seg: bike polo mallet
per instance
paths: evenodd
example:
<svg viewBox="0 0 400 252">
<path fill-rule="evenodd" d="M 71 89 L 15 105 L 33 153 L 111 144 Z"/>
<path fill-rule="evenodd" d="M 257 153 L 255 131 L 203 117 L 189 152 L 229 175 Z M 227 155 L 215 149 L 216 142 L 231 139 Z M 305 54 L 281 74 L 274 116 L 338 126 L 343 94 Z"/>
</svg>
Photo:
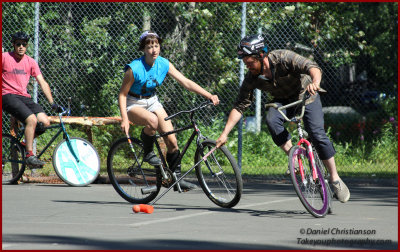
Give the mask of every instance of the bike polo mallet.
<svg viewBox="0 0 400 252">
<path fill-rule="evenodd" d="M 201 160 L 200 160 L 185 173 L 178 179 L 166 190 L 161 194 L 150 204 L 144 204 L 134 205 L 132 208 L 132 210 L 136 213 L 140 212 L 151 213 L 149 214 L 153 213 L 154 209 L 153 205 L 178 183 L 189 173 L 197 166 L 202 162 L 207 160 L 208 156 L 212 154 L 217 148 L 218 147 L 213 147 L 208 153 L 203 156 Z"/>
<path fill-rule="evenodd" d="M 154 210 L 153 206 L 142 204 L 139 205 L 134 205 L 132 208 L 132 209 L 135 213 L 139 212 L 152 213 Z M 135 150 L 134 149 L 132 142 L 128 133 L 126 133 L 126 136 L 132 152 L 135 155 L 135 159 L 137 159 Z M 147 186 L 146 188 L 142 188 L 142 192 L 143 194 L 147 194 L 154 190 L 155 189 L 151 187 L 153 186 Z M 143 190 L 146 189 L 147 187 L 147 190 Z"/>
</svg>

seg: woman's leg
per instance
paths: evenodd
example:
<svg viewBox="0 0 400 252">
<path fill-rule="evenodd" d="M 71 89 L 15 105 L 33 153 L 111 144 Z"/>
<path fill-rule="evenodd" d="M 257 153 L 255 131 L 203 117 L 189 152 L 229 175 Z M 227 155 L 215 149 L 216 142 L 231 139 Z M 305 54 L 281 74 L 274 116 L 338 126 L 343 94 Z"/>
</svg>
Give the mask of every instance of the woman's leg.
<svg viewBox="0 0 400 252">
<path fill-rule="evenodd" d="M 140 126 L 145 126 L 142 132 L 140 137 L 143 143 L 143 148 L 144 152 L 143 161 L 147 162 L 151 165 L 155 166 L 161 164 L 161 161 L 154 152 L 154 141 L 156 140 L 155 135 L 156 131 L 158 127 L 158 120 L 157 115 L 141 107 L 136 106 L 131 108 L 128 112 L 128 119 L 133 123 Z"/>
<path fill-rule="evenodd" d="M 166 159 L 171 170 L 176 174 L 178 178 L 181 177 L 181 166 L 180 162 L 176 163 L 179 157 L 180 153 L 177 143 L 177 140 L 175 134 L 172 134 L 165 137 L 164 136 L 164 140 L 167 146 L 167 150 Z M 166 121 L 163 119 L 168 116 L 164 108 L 160 108 L 153 112 L 157 115 L 159 120 L 158 125 L 158 131 L 162 133 L 168 132 L 173 130 L 173 126 L 171 120 Z M 189 182 L 182 179 L 179 183 L 182 190 L 186 191 L 197 188 L 197 186 Z M 177 187 L 174 187 L 175 192 L 177 189 Z"/>
</svg>

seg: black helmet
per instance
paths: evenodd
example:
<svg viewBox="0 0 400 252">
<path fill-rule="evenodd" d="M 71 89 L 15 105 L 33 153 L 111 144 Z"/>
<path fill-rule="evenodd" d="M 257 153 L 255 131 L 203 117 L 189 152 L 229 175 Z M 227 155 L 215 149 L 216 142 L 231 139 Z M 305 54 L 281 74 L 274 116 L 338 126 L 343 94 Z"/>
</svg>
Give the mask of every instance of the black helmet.
<svg viewBox="0 0 400 252">
<path fill-rule="evenodd" d="M 11 42 L 13 43 L 17 40 L 23 40 L 27 42 L 29 42 L 29 36 L 23 32 L 18 32 L 12 35 L 12 38 Z"/>
<path fill-rule="evenodd" d="M 246 56 L 253 55 L 257 55 L 262 51 L 266 52 L 268 51 L 267 47 L 264 42 L 264 39 L 262 35 L 248 35 L 250 36 L 245 36 L 240 42 L 237 48 L 237 50 L 238 58 L 241 59 Z"/>
</svg>

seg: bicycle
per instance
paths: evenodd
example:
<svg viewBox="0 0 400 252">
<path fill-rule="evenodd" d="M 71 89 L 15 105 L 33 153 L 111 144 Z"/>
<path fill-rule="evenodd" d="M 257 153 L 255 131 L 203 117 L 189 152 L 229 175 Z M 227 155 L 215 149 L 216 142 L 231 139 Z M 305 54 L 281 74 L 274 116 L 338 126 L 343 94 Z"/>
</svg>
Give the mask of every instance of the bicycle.
<svg viewBox="0 0 400 252">
<path fill-rule="evenodd" d="M 196 170 L 196 176 L 203 191 L 212 202 L 221 207 L 230 208 L 236 205 L 240 200 L 243 188 L 242 178 L 237 164 L 233 156 L 225 146 L 215 149 L 216 144 L 214 140 L 208 139 L 202 135 L 198 127 L 194 118 L 194 113 L 199 110 L 213 104 L 209 102 L 204 102 L 199 106 L 187 111 L 181 111 L 165 118 L 166 121 L 174 118 L 182 114 L 189 114 L 190 119 L 190 123 L 178 129 L 156 135 L 155 145 L 162 164 L 158 166 L 152 166 L 142 161 L 143 155 L 143 145 L 140 140 L 129 136 L 120 139 L 114 142 L 108 154 L 107 163 L 107 169 L 110 180 L 114 188 L 120 196 L 129 202 L 145 204 L 153 200 L 152 205 L 156 202 L 172 188 L 176 186 L 179 192 L 182 192 L 178 182 L 194 169 Z M 172 134 L 193 129 L 193 132 L 185 144 L 183 149 L 174 165 L 177 165 L 182 159 L 191 144 L 196 137 L 196 144 L 197 148 L 194 157 L 194 165 L 178 179 L 175 173 L 173 167 L 168 167 L 157 139 Z M 162 186 L 169 188 L 156 198 L 159 193 Z"/>
<path fill-rule="evenodd" d="M 55 148 L 52 155 L 52 165 L 58 177 L 64 182 L 72 186 L 85 186 L 91 183 L 97 178 L 100 171 L 100 159 L 96 150 L 92 144 L 85 139 L 77 137 L 70 137 L 67 132 L 62 117 L 65 115 L 70 116 L 70 101 L 67 109 L 63 108 L 63 111 L 58 114 L 60 120 L 60 124 L 47 126 L 43 129 L 59 129 L 47 144 L 37 156 L 39 159 L 62 132 L 63 134 L 63 139 Z M 7 134 L 2 134 L 2 184 L 16 184 L 20 180 L 26 169 L 25 156 L 25 147 L 22 143 L 24 132 L 24 124 L 15 135 Z M 40 167 L 31 167 L 33 169 Z"/>
<path fill-rule="evenodd" d="M 288 157 L 289 159 L 289 169 L 293 185 L 298 196 L 301 202 L 308 212 L 315 217 L 324 217 L 328 213 L 332 213 L 332 200 L 333 194 L 329 185 L 329 172 L 319 157 L 312 143 L 307 139 L 308 135 L 306 131 L 302 129 L 302 119 L 304 115 L 306 99 L 310 97 L 307 92 L 302 99 L 283 106 L 280 106 L 274 103 L 266 104 L 266 108 L 271 107 L 275 108 L 283 117 L 288 122 L 292 122 L 296 123 L 299 136 L 299 141 L 289 151 Z M 300 114 L 295 113 L 291 119 L 282 111 L 293 107 L 300 108 L 301 110 Z"/>
</svg>

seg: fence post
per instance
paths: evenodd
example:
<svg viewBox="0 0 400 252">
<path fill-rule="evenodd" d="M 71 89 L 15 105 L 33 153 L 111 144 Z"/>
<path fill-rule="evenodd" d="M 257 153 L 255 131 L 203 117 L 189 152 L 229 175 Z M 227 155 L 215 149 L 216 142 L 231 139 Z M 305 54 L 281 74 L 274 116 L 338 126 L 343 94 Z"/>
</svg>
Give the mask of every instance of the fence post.
<svg viewBox="0 0 400 252">
<path fill-rule="evenodd" d="M 242 166 L 242 140 L 243 120 L 243 116 L 242 116 L 239 122 L 238 129 L 238 165 L 241 172 Z M 246 3 L 245 1 L 242 5 L 241 32 L 241 38 L 245 37 L 246 33 Z M 243 61 L 240 61 L 240 72 L 239 85 L 241 85 L 244 79 L 244 65 Z"/>
<path fill-rule="evenodd" d="M 39 45 L 38 47 L 39 39 L 39 14 L 40 4 L 41 3 L 37 2 L 35 4 L 35 20 L 34 39 L 34 58 L 37 63 L 39 63 Z M 36 104 L 38 101 L 38 84 L 36 80 L 37 79 L 34 79 L 33 86 L 33 100 Z M 33 152 L 36 156 L 36 148 L 37 146 L 36 139 L 34 139 L 33 146 Z"/>
</svg>

